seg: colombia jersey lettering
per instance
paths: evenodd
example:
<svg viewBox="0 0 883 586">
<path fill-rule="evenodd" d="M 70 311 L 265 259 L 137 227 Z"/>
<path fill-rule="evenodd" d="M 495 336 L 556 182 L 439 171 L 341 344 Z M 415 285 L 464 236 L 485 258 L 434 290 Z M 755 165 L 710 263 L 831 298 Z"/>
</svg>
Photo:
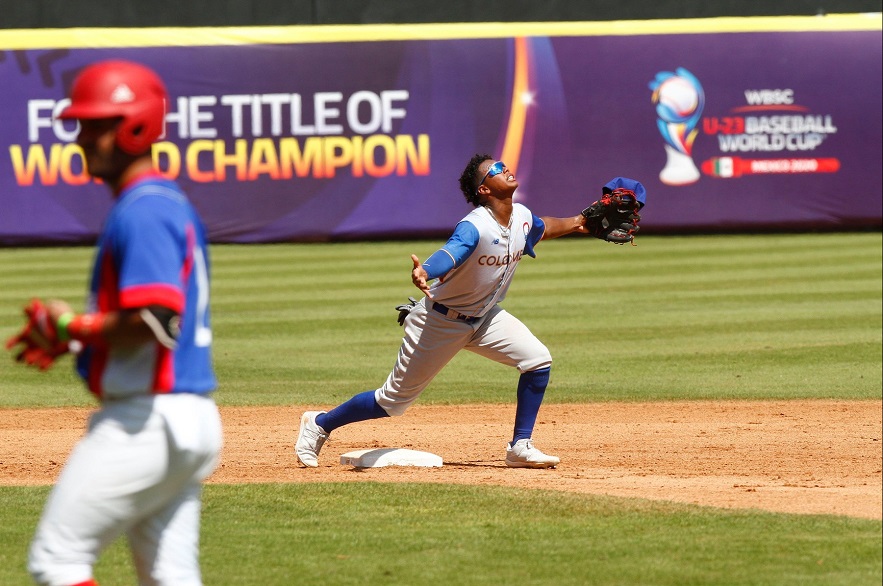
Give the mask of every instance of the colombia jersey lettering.
<svg viewBox="0 0 883 586">
<path fill-rule="evenodd" d="M 533 247 L 542 237 L 544 226 L 541 220 L 533 215 L 527 207 L 516 203 L 513 207 L 510 226 L 506 228 L 501 226 L 486 207 L 480 206 L 471 211 L 460 223 L 468 222 L 475 228 L 465 232 L 473 235 L 466 246 L 475 249 L 461 260 L 462 250 L 452 250 L 456 247 L 462 249 L 463 242 L 455 244 L 451 239 L 441 248 L 449 253 L 455 261 L 455 267 L 433 283 L 431 287 L 432 299 L 467 316 L 482 316 L 493 306 L 504 299 L 512 280 L 518 263 L 524 254 L 534 256 Z"/>
</svg>

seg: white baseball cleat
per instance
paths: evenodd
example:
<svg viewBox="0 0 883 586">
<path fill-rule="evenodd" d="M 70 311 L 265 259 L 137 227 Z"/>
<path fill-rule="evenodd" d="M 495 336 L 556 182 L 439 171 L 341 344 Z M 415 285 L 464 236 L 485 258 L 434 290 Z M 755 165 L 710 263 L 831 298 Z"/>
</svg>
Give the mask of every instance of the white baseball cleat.
<svg viewBox="0 0 883 586">
<path fill-rule="evenodd" d="M 507 466 L 519 468 L 549 468 L 557 466 L 560 462 L 559 457 L 547 455 L 533 446 L 532 439 L 528 438 L 519 440 L 513 445 L 507 445 L 506 456 L 505 462 Z"/>
<path fill-rule="evenodd" d="M 321 427 L 316 424 L 316 417 L 325 412 L 319 411 L 308 411 L 303 414 L 301 419 L 299 431 L 295 446 L 295 452 L 299 461 L 303 466 L 310 467 L 318 467 L 318 454 L 327 439 L 329 434 Z"/>
</svg>

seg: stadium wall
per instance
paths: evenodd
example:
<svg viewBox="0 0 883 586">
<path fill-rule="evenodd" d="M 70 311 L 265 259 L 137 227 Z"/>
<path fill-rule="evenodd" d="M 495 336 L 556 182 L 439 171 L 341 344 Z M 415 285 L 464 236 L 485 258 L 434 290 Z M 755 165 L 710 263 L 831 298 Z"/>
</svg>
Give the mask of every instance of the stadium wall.
<svg viewBox="0 0 883 586">
<path fill-rule="evenodd" d="M 882 11 L 879 0 L 499 0 L 185 0 L 28 0 L 0 0 L 2 28 L 61 28 L 84 27 L 227 26 L 310 25 L 480 22 L 564 22 L 767 16 L 808 16 Z"/>
<path fill-rule="evenodd" d="M 881 17 L 878 13 L 797 17 L 726 17 L 670 20 L 364 25 L 29 29 L 0 31 L 0 107 L 6 116 L 0 134 L 0 244 L 82 243 L 92 241 L 110 204 L 105 188 L 88 179 L 75 139 L 76 126 L 55 120 L 75 72 L 90 62 L 117 56 L 152 65 L 167 81 L 171 97 L 165 138 L 153 151 L 159 172 L 180 181 L 205 216 L 213 242 L 309 241 L 438 236 L 470 210 L 456 184 L 461 171 L 471 154 L 485 151 L 503 159 L 519 177 L 518 199 L 542 215 L 572 215 L 599 196 L 601 186 L 617 174 L 642 180 L 649 192 L 642 233 L 875 228 L 881 227 Z"/>
</svg>

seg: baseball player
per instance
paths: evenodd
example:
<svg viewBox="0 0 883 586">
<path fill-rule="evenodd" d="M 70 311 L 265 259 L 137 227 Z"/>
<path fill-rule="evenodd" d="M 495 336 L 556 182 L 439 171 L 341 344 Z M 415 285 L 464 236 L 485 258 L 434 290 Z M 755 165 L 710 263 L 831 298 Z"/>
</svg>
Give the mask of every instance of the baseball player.
<svg viewBox="0 0 883 586">
<path fill-rule="evenodd" d="M 201 585 L 198 552 L 202 481 L 216 468 L 223 436 L 219 414 L 211 394 L 216 386 L 212 363 L 209 312 L 209 261 L 204 224 L 178 186 L 154 173 L 149 149 L 163 132 L 167 94 L 163 83 L 152 70 L 130 61 L 105 61 L 86 67 L 73 82 L 70 104 L 59 117 L 79 121 L 78 145 L 82 148 L 88 171 L 111 188 L 115 201 L 99 237 L 85 314 L 76 314 L 67 302 L 34 300 L 25 309 L 28 325 L 6 345 L 20 348 L 18 360 L 46 369 L 64 352 L 76 351 L 76 369 L 101 406 L 90 418 L 86 434 L 74 448 L 46 504 L 29 550 L 28 569 L 37 583 L 52 586 L 95 585 L 92 569 L 99 554 L 122 533 L 127 536 L 140 585 Z"/>
<path fill-rule="evenodd" d="M 506 447 L 505 464 L 510 467 L 549 468 L 559 464 L 559 458 L 544 453 L 532 443 L 533 430 L 549 379 L 552 359 L 548 350 L 521 321 L 500 307 L 523 255 L 535 257 L 534 248 L 539 241 L 574 233 L 588 233 L 584 214 L 565 218 L 537 217 L 523 205 L 512 202 L 518 182 L 506 165 L 485 154 L 478 154 L 471 159 L 460 178 L 460 187 L 466 199 L 476 208 L 459 222 L 446 244 L 423 263 L 413 254 L 412 282 L 426 295 L 418 302 L 401 306 L 400 322 L 404 327 L 404 338 L 393 370 L 380 388 L 360 393 L 328 412 L 309 411 L 303 414 L 295 447 L 296 456 L 303 466 L 317 467 L 319 453 L 329 434 L 341 426 L 359 421 L 403 414 L 439 372 L 462 348 L 517 369 L 520 373 L 516 393 L 516 412 L 512 439 Z"/>
</svg>

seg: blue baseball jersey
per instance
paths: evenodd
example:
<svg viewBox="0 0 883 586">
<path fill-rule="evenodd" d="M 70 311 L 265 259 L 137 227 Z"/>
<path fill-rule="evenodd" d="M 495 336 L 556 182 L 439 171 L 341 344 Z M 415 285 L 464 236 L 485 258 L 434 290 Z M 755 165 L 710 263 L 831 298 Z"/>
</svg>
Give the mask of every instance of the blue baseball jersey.
<svg viewBox="0 0 883 586">
<path fill-rule="evenodd" d="M 161 306 L 177 313 L 180 318 L 180 331 L 175 348 L 169 348 L 154 340 L 136 347 L 109 346 L 99 343 L 87 345 L 77 358 L 77 369 L 91 391 L 102 399 L 127 397 L 140 394 L 185 392 L 207 394 L 217 387 L 212 363 L 209 294 L 209 260 L 205 229 L 196 211 L 176 183 L 152 174 L 138 178 L 123 189 L 111 210 L 99 238 L 87 305 L 87 312 L 107 312 L 119 310 L 136 310 L 150 306 Z"/>
</svg>

